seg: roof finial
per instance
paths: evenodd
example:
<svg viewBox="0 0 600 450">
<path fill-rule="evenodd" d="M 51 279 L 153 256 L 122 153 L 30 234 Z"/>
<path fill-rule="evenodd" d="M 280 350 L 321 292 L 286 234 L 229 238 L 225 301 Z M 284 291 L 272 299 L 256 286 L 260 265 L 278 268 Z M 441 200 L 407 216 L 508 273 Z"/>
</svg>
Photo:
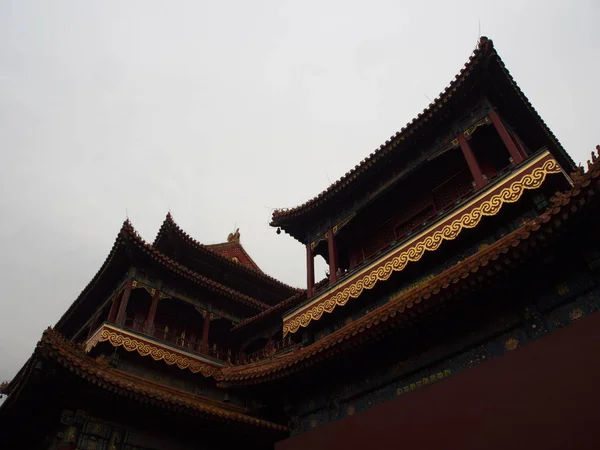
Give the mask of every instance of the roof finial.
<svg viewBox="0 0 600 450">
<path fill-rule="evenodd" d="M 232 242 L 239 243 L 240 239 L 240 235 L 239 228 L 237 228 L 235 232 L 236 233 L 230 233 L 227 238 L 228 243 L 229 242 Z"/>
</svg>

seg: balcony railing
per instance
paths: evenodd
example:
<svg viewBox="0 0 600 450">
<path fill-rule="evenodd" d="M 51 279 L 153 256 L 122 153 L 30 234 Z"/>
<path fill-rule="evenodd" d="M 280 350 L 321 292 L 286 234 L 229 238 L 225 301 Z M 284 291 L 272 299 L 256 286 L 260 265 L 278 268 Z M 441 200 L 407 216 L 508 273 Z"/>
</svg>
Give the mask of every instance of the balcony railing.
<svg viewBox="0 0 600 450">
<path fill-rule="evenodd" d="M 337 284 L 357 272 L 389 251 L 397 247 L 421 231 L 430 227 L 450 212 L 459 207 L 467 200 L 477 193 L 472 187 L 469 188 L 459 185 L 454 197 L 450 201 L 446 201 L 436 205 L 436 207 L 432 213 L 421 221 L 408 229 L 397 235 L 395 239 L 381 246 L 378 250 L 362 260 L 355 266 L 350 269 L 340 269 L 335 283 L 329 283 L 329 273 L 326 278 L 315 284 L 313 293 L 313 297 L 321 294 L 329 290 L 332 286 Z M 494 172 L 487 181 L 491 183 L 508 174 L 514 169 L 514 165 L 510 164 Z M 432 190 L 435 191 L 464 173 L 460 172 Z M 544 146 L 537 154 L 547 149 Z"/>
<path fill-rule="evenodd" d="M 235 364 L 243 364 L 260 360 L 269 358 L 278 354 L 286 353 L 294 348 L 295 344 L 292 340 L 290 335 L 279 341 L 272 341 L 270 345 L 268 343 L 265 348 L 246 354 L 239 355 L 236 359 Z"/>
<path fill-rule="evenodd" d="M 198 354 L 212 357 L 224 361 L 228 360 L 230 354 L 226 351 L 214 345 L 208 345 L 206 349 L 203 348 L 203 343 L 199 338 L 192 339 L 186 336 L 186 332 L 171 332 L 168 324 L 155 324 L 146 328 L 145 321 L 136 319 L 128 316 L 125 321 L 124 328 L 149 336 L 155 339 L 169 344 Z"/>
</svg>

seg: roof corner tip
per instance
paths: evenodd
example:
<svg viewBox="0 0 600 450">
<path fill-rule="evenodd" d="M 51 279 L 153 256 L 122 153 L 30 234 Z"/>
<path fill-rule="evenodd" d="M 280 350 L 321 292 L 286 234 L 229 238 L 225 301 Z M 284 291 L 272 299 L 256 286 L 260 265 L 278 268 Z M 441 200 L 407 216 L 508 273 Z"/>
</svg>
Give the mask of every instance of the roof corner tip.
<svg viewBox="0 0 600 450">
<path fill-rule="evenodd" d="M 494 48 L 493 41 L 493 40 L 486 36 L 480 36 L 478 41 L 477 48 L 477 49 L 481 51 Z"/>
<path fill-rule="evenodd" d="M 176 227 L 177 225 L 171 212 L 172 211 L 168 211 L 161 225 L 161 229 L 162 229 L 168 226 L 172 226 Z"/>
<path fill-rule="evenodd" d="M 178 227 L 176 223 L 170 210 L 169 210 L 166 215 L 162 223 L 152 244 L 154 246 L 158 245 L 158 243 L 168 230 L 173 229 L 177 229 Z"/>
<path fill-rule="evenodd" d="M 129 237 L 138 235 L 132 223 L 128 217 L 123 223 L 119 233 L 119 236 Z"/>
</svg>

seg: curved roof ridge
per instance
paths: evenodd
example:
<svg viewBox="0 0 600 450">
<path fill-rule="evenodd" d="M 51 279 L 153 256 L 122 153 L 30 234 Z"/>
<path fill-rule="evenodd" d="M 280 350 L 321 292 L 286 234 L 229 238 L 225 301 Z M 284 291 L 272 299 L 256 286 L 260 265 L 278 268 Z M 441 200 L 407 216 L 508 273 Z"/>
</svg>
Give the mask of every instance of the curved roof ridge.
<svg viewBox="0 0 600 450">
<path fill-rule="evenodd" d="M 451 99 L 456 91 L 474 71 L 475 66 L 489 56 L 495 55 L 510 82 L 519 96 L 555 144 L 560 152 L 575 166 L 575 165 L 558 140 L 543 121 L 512 77 L 494 48 L 493 41 L 485 36 L 481 36 L 477 45 L 467 61 L 454 78 L 434 100 L 421 112 L 387 140 L 330 186 L 316 196 L 300 205 L 290 208 L 280 208 L 275 210 L 272 215 L 270 226 L 283 226 L 286 220 L 290 219 L 294 216 L 304 214 L 309 208 L 317 206 L 345 188 L 361 174 L 365 172 L 380 159 L 391 152 L 403 141 L 424 124 Z"/>
<path fill-rule="evenodd" d="M 135 231 L 128 217 L 123 223 L 119 231 L 111 249 L 104 261 L 96 273 L 71 304 L 67 310 L 56 323 L 56 328 L 59 328 L 62 324 L 73 311 L 77 305 L 89 292 L 100 278 L 102 274 L 110 264 L 120 246 L 124 243 L 124 239 L 131 233 L 131 230 Z"/>
<path fill-rule="evenodd" d="M 104 272 L 110 265 L 120 247 L 126 245 L 126 242 L 131 242 L 139 248 L 146 252 L 155 260 L 164 266 L 180 274 L 198 284 L 209 288 L 216 292 L 243 303 L 261 311 L 269 308 L 269 305 L 221 284 L 195 272 L 165 255 L 144 240 L 134 227 L 130 220 L 126 219 L 119 231 L 111 249 L 100 268 L 57 322 L 55 327 L 60 328 L 64 322 L 82 300 L 92 289 L 101 277 Z"/>
<path fill-rule="evenodd" d="M 75 366 L 77 375 L 102 387 L 109 387 L 135 393 L 160 402 L 166 406 L 170 404 L 199 412 L 211 416 L 255 426 L 259 426 L 276 431 L 284 432 L 288 431 L 287 427 L 255 417 L 246 414 L 238 407 L 204 397 L 169 386 L 163 385 L 111 367 L 107 364 L 86 354 L 74 344 L 65 338 L 61 333 L 49 327 L 44 332 L 34 352 L 34 356 L 40 352 L 46 357 L 50 357 L 66 368 L 72 370 Z M 11 383 L 11 388 L 23 380 L 16 378 Z"/>
<path fill-rule="evenodd" d="M 152 245 L 155 247 L 164 236 L 165 238 L 168 229 L 172 229 L 190 245 L 198 250 L 218 259 L 227 265 L 248 273 L 252 275 L 260 278 L 270 283 L 289 290 L 293 292 L 299 292 L 303 290 L 292 286 L 278 280 L 259 269 L 254 269 L 248 266 L 236 263 L 213 249 L 208 245 L 203 244 L 194 238 L 181 228 L 175 221 L 170 211 L 164 220 Z M 245 252 L 249 259 L 252 259 L 245 250 L 240 244 L 241 249 Z M 212 244 L 216 246 L 221 244 Z"/>
<path fill-rule="evenodd" d="M 308 206 L 321 200 L 334 191 L 338 191 L 346 185 L 351 180 L 356 178 L 358 174 L 366 169 L 373 164 L 375 160 L 383 156 L 391 151 L 407 136 L 411 134 L 413 130 L 442 106 L 452 94 L 456 87 L 461 82 L 463 77 L 469 70 L 473 64 L 473 60 L 479 55 L 483 53 L 487 53 L 493 50 L 493 42 L 483 35 L 480 39 L 476 48 L 472 53 L 467 61 L 454 78 L 434 100 L 421 112 L 387 140 L 327 188 L 316 196 L 302 204 L 295 207 L 275 209 L 272 216 L 271 226 L 278 226 L 281 224 L 280 220 L 285 218 L 292 214 L 300 212 Z"/>
<path fill-rule="evenodd" d="M 148 252 L 158 261 L 170 268 L 181 272 L 181 274 L 195 281 L 199 281 L 201 285 L 209 286 L 218 292 L 234 299 L 240 299 L 250 306 L 263 310 L 268 309 L 269 305 L 237 291 L 202 275 L 180 264 L 158 250 L 150 244 L 145 242 L 138 232 L 134 229 L 128 219 L 121 232 L 126 233 L 139 247 Z"/>
</svg>

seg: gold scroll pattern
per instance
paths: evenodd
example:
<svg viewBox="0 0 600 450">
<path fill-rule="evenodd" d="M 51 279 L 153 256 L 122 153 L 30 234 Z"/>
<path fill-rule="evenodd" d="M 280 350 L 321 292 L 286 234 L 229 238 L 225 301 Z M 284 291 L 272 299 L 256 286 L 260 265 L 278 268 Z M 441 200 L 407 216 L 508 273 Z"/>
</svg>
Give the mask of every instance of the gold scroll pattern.
<svg viewBox="0 0 600 450">
<path fill-rule="evenodd" d="M 96 333 L 86 345 L 86 352 L 88 352 L 99 343 L 107 341 L 115 347 L 123 347 L 126 351 L 133 352 L 135 351 L 142 356 L 150 356 L 157 361 L 163 361 L 169 365 L 175 365 L 181 369 L 188 369 L 193 373 L 200 373 L 206 377 L 213 377 L 217 380 L 223 379 L 220 368 L 206 364 L 195 359 L 145 342 L 104 327 Z"/>
<path fill-rule="evenodd" d="M 439 372 L 423 378 L 415 382 L 406 385 L 402 387 L 397 387 L 396 395 L 399 396 L 415 390 L 424 386 L 435 383 L 442 380 L 447 377 L 451 376 L 451 372 L 448 368 L 444 370 Z"/>
<path fill-rule="evenodd" d="M 548 159 L 542 164 L 501 190 L 497 193 L 433 233 L 425 236 L 418 240 L 382 265 L 375 268 L 324 301 L 318 303 L 305 312 L 298 315 L 283 324 L 283 335 L 296 332 L 302 327 L 306 327 L 311 321 L 320 319 L 324 313 L 330 313 L 338 306 L 344 306 L 350 299 L 359 297 L 365 289 L 372 289 L 378 282 L 388 280 L 392 273 L 404 270 L 408 263 L 419 261 L 427 251 L 434 251 L 438 249 L 443 241 L 456 239 L 463 230 L 476 227 L 484 216 L 492 216 L 498 214 L 504 204 L 517 202 L 525 190 L 532 190 L 540 187 L 548 174 L 561 173 L 561 168 L 554 159 Z"/>
</svg>

